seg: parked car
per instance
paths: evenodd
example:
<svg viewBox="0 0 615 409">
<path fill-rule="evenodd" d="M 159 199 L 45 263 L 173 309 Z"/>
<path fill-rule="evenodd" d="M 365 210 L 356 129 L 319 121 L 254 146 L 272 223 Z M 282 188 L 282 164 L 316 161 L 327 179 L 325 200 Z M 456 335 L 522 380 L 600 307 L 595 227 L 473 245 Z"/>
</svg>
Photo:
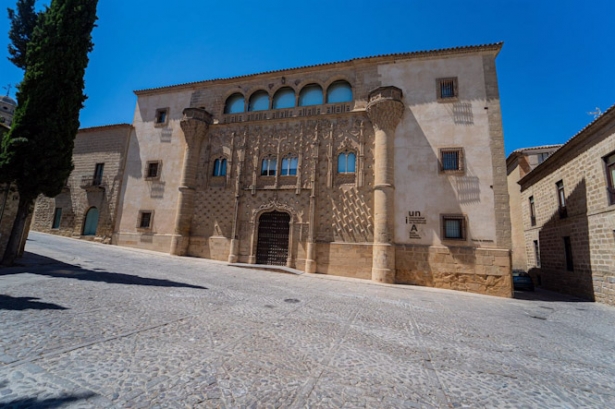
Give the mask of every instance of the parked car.
<svg viewBox="0 0 615 409">
<path fill-rule="evenodd" d="M 524 272 L 513 272 L 513 284 L 514 290 L 523 290 L 534 291 L 534 284 L 530 275 Z"/>
</svg>

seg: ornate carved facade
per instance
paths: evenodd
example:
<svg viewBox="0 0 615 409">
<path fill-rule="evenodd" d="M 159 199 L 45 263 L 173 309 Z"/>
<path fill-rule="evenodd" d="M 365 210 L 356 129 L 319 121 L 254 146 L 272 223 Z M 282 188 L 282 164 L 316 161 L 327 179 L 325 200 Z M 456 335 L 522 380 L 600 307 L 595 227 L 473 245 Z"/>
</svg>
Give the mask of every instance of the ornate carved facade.
<svg viewBox="0 0 615 409">
<path fill-rule="evenodd" d="M 502 45 L 496 44 L 359 59 L 331 64 L 139 91 L 121 198 L 120 222 L 114 234 L 114 243 L 185 255 L 242 263 L 281 264 L 307 272 L 344 275 L 391 283 L 408 283 L 511 296 L 510 263 L 510 227 L 501 123 L 494 60 Z M 150 178 L 151 164 L 159 173 Z"/>
</svg>

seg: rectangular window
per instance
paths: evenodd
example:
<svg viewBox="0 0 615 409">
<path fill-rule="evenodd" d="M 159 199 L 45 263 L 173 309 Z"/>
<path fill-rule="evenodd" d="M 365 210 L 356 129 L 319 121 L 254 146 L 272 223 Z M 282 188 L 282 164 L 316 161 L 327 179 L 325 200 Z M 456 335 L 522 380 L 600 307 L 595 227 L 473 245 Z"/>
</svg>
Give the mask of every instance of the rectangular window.
<svg viewBox="0 0 615 409">
<path fill-rule="evenodd" d="M 297 176 L 298 158 L 294 157 L 290 157 L 292 158 L 283 158 L 282 160 L 282 164 L 281 175 L 284 176 Z"/>
<path fill-rule="evenodd" d="M 146 179 L 158 179 L 160 175 L 161 166 L 161 162 L 159 161 L 149 161 L 148 163 L 147 161 L 146 172 Z"/>
<path fill-rule="evenodd" d="M 531 226 L 536 226 L 536 216 L 535 207 L 534 198 L 532 195 L 529 199 L 529 203 L 530 215 Z"/>
<path fill-rule="evenodd" d="M 550 153 L 548 152 L 543 152 L 545 153 L 541 153 L 537 154 L 538 164 L 540 164 L 550 156 Z"/>
<path fill-rule="evenodd" d="M 276 175 L 277 163 L 277 159 L 273 158 L 265 158 L 262 162 L 262 166 L 261 175 L 264 176 L 274 176 Z"/>
<path fill-rule="evenodd" d="M 102 184 L 104 167 L 104 163 L 97 163 L 95 166 L 95 170 L 93 179 L 92 184 L 94 186 L 99 186 Z"/>
<path fill-rule="evenodd" d="M 539 242 L 538 240 L 534 240 L 533 242 L 534 246 L 534 251 L 536 268 L 541 266 L 540 257 L 540 253 Z"/>
<path fill-rule="evenodd" d="M 560 218 L 567 218 L 566 199 L 564 189 L 563 181 L 559 180 L 556 184 L 558 198 L 559 208 L 559 214 Z"/>
<path fill-rule="evenodd" d="M 440 168 L 441 172 L 458 172 L 463 171 L 463 150 L 460 148 L 446 148 L 440 150 Z"/>
<path fill-rule="evenodd" d="M 155 119 L 155 123 L 158 125 L 165 124 L 167 123 L 168 115 L 168 108 L 164 108 L 162 109 L 158 109 L 156 110 Z"/>
<path fill-rule="evenodd" d="M 574 271 L 574 269 L 572 251 L 571 241 L 569 236 L 563 237 L 564 241 L 565 258 L 566 266 L 566 270 L 569 271 Z"/>
<path fill-rule="evenodd" d="M 615 204 L 615 154 L 611 154 L 609 157 L 604 158 L 606 167 L 607 177 L 607 190 L 609 205 Z"/>
<path fill-rule="evenodd" d="M 462 215 L 442 215 L 442 232 L 444 239 L 461 240 L 466 240 L 466 228 L 465 217 Z"/>
<path fill-rule="evenodd" d="M 437 84 L 437 100 L 445 100 L 456 99 L 458 96 L 457 77 L 453 77 L 451 78 L 441 78 L 436 80 Z"/>
<path fill-rule="evenodd" d="M 52 225 L 52 229 L 59 229 L 61 223 L 62 209 L 63 208 L 58 207 L 56 209 L 55 207 L 54 217 Z"/>
<path fill-rule="evenodd" d="M 152 212 L 150 211 L 140 211 L 139 218 L 138 227 L 142 229 L 149 229 L 151 228 L 152 220 Z"/>
</svg>

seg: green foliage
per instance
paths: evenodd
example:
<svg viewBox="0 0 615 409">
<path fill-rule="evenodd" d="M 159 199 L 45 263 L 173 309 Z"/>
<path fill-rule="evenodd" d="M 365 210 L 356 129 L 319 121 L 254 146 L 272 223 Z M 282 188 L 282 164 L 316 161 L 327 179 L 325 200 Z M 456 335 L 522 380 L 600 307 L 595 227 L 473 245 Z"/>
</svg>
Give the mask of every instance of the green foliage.
<svg viewBox="0 0 615 409">
<path fill-rule="evenodd" d="M 83 93 L 85 70 L 89 61 L 88 54 L 93 48 L 91 34 L 96 18 L 97 0 L 52 0 L 51 4 L 40 16 L 27 47 L 26 73 L 17 93 L 18 106 L 15 113 L 11 130 L 2 139 L 0 158 L 0 181 L 13 181 L 17 184 L 20 196 L 28 200 L 33 200 L 41 193 L 51 197 L 59 194 L 73 168 L 72 157 L 74 142 L 79 126 L 79 112 L 86 98 Z"/>
<path fill-rule="evenodd" d="M 8 16 L 11 23 L 11 27 L 9 33 L 9 38 L 11 42 L 8 46 L 8 50 L 10 55 L 9 60 L 18 67 L 24 70 L 26 69 L 26 50 L 37 22 L 38 14 L 34 8 L 35 0 L 17 0 L 16 11 L 12 9 L 8 8 Z"/>
</svg>

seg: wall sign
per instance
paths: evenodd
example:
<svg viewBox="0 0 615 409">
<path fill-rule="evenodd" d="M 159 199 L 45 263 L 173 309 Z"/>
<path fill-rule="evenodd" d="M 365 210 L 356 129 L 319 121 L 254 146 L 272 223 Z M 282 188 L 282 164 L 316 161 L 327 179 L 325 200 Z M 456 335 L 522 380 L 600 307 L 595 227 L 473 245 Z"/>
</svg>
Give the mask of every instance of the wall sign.
<svg viewBox="0 0 615 409">
<path fill-rule="evenodd" d="M 409 234 L 408 239 L 421 239 L 421 232 L 417 226 L 418 225 L 422 225 L 426 224 L 426 217 L 422 216 L 420 211 L 409 211 L 407 216 L 405 218 L 405 223 L 410 226 Z"/>
</svg>

